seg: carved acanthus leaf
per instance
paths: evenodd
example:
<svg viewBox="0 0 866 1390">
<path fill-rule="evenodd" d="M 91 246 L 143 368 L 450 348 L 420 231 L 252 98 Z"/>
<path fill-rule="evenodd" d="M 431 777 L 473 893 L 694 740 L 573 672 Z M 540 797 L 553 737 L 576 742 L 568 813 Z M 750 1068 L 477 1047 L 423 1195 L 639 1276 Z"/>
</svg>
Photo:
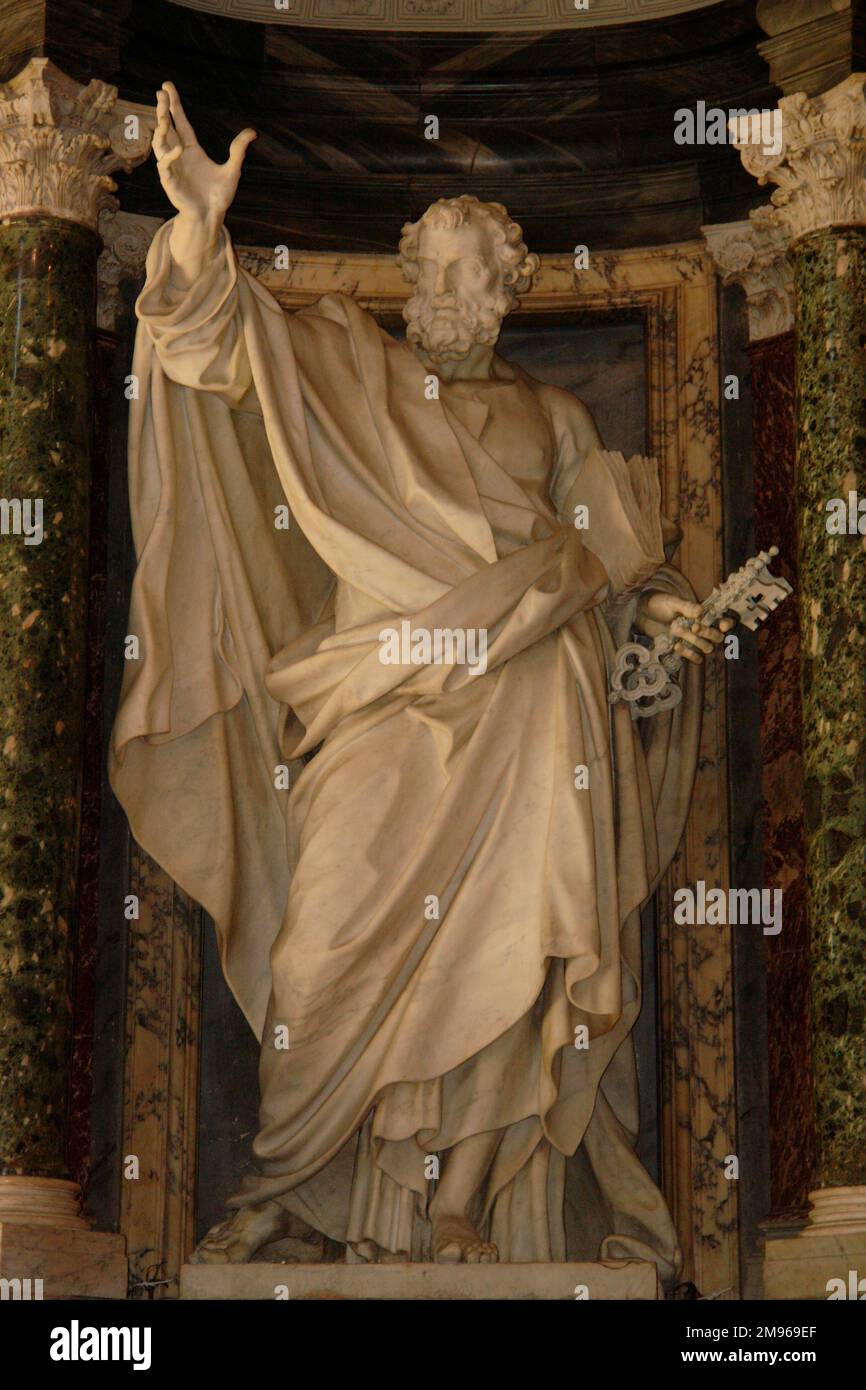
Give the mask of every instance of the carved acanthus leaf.
<svg viewBox="0 0 866 1390">
<path fill-rule="evenodd" d="M 767 146 L 749 141 L 744 123 L 737 123 L 731 133 L 746 169 L 762 184 L 771 183 L 778 185 L 770 200 L 793 241 L 824 226 L 866 224 L 866 75 L 856 72 L 822 95 L 810 99 L 803 92 L 782 98 L 779 103 L 782 127 L 780 149 L 774 154 Z"/>
<path fill-rule="evenodd" d="M 64 74 L 47 58 L 33 58 L 10 82 L 0 85 L 0 216 L 39 212 L 79 222 L 95 230 L 101 209 L 115 206 L 113 171 L 129 171 L 147 157 L 155 124 L 155 109 L 140 104 L 118 101 L 116 88 L 94 78 L 85 88 Z"/>
<path fill-rule="evenodd" d="M 738 283 L 743 287 L 748 305 L 750 339 L 754 341 L 787 331 L 793 326 L 793 269 L 789 254 L 790 236 L 786 225 L 776 209 L 770 206 L 754 210 L 746 221 L 704 226 L 702 230 L 711 257 L 724 284 Z"/>
</svg>

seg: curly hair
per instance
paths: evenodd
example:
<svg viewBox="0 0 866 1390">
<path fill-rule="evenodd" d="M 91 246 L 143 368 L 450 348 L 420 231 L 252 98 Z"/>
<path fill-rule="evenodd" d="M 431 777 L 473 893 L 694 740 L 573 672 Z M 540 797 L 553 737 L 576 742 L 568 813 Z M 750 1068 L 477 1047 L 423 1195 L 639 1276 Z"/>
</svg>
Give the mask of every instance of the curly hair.
<svg viewBox="0 0 866 1390">
<path fill-rule="evenodd" d="M 511 307 L 519 294 L 527 290 L 540 263 L 537 255 L 528 252 L 520 226 L 511 219 L 505 207 L 497 202 L 482 202 L 476 196 L 466 194 L 453 198 L 442 198 L 432 203 L 417 221 L 404 224 L 399 245 L 398 262 L 407 281 L 414 285 L 419 275 L 418 252 L 419 237 L 422 225 L 451 230 L 467 225 L 475 218 L 483 218 L 493 226 L 493 239 L 498 258 L 503 268 L 503 286 Z"/>
</svg>

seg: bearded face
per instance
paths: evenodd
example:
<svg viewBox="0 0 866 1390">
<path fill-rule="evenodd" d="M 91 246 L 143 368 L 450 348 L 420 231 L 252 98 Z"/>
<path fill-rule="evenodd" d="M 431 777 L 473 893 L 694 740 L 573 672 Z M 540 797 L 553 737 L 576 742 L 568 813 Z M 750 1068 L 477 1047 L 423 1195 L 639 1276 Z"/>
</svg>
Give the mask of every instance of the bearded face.
<svg viewBox="0 0 866 1390">
<path fill-rule="evenodd" d="M 437 296 L 417 289 L 406 306 L 407 337 L 410 343 L 418 345 L 435 363 L 464 359 L 475 345 L 494 345 L 499 336 L 502 320 L 509 308 L 508 298 L 503 293 L 479 300 L 454 292 Z"/>
<path fill-rule="evenodd" d="M 474 221 L 458 228 L 423 227 L 419 239 L 419 273 L 415 291 L 404 309 L 408 342 L 421 350 L 435 363 L 462 360 L 477 345 L 493 345 L 497 341 L 503 319 L 511 307 L 512 299 L 502 284 L 502 269 L 487 227 Z"/>
</svg>

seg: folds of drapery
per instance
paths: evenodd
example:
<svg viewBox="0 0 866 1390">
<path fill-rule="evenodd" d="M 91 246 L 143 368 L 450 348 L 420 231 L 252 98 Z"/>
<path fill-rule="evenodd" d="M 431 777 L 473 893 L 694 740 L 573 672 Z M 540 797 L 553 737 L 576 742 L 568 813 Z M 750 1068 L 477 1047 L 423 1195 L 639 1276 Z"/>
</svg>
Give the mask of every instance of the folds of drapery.
<svg viewBox="0 0 866 1390">
<path fill-rule="evenodd" d="M 131 498 L 138 563 L 128 630 L 139 638 L 140 658 L 128 664 L 112 749 L 111 778 L 137 839 L 215 920 L 227 979 L 259 1036 L 286 1002 L 307 1053 L 312 1092 L 287 1081 L 284 1111 L 259 1144 L 264 1183 L 284 1191 L 288 1150 L 296 1205 L 328 1229 L 319 1189 L 335 1187 L 325 1158 L 346 1166 L 346 1139 L 378 1101 L 359 1139 L 378 1159 L 354 1185 L 355 1218 L 346 1210 L 329 1232 L 342 1239 L 404 1224 L 418 1162 L 402 1131 L 409 1116 L 429 1143 L 461 1137 L 452 1095 L 443 1109 L 443 1075 L 467 1067 L 475 1085 L 545 988 L 550 993 L 534 1076 L 549 1092 L 532 1115 L 514 1118 L 487 1185 L 490 1225 L 513 1258 L 560 1258 L 565 1240 L 549 1222 L 544 1241 L 522 1239 L 506 1211 L 548 1211 L 564 1173 L 557 1157 L 603 1133 L 623 1151 L 605 1178 L 590 1161 L 586 1183 L 602 1185 L 615 1232 L 638 1243 L 647 1230 L 634 1209 L 634 1174 L 625 1151 L 636 1128 L 636 1097 L 626 1041 L 639 1005 L 638 908 L 669 861 L 682 833 L 695 765 L 700 681 L 688 670 L 686 699 L 673 713 L 644 722 L 645 754 L 636 746 L 627 712 L 606 707 L 606 668 L 613 640 L 597 609 L 608 592 L 608 572 L 577 531 L 533 510 L 507 475 L 447 410 L 425 399 L 421 365 L 348 300 L 331 299 L 288 322 L 267 294 L 236 268 L 229 246 L 189 293 L 172 291 L 166 227 L 151 249 L 133 369 L 141 388 L 131 414 Z M 443 781 L 443 796 L 461 776 L 493 805 L 497 744 L 507 747 L 539 702 L 555 699 L 551 676 L 569 717 L 601 758 L 607 791 L 579 825 L 560 785 L 575 748 L 542 748 L 541 804 L 569 807 L 535 854 L 554 883 L 561 921 L 551 922 L 547 887 L 521 905 L 539 931 L 521 931 L 519 909 L 503 909 L 514 940 L 467 945 L 456 901 L 437 932 L 408 929 L 390 996 L 369 971 L 349 969 L 349 1021 L 321 1046 L 321 992 L 334 1020 L 341 986 L 333 946 L 347 919 L 368 930 L 371 951 L 391 942 L 405 905 L 383 859 L 378 896 L 394 892 L 394 904 L 335 903 L 326 890 L 328 846 L 352 847 L 368 860 L 386 824 L 357 837 L 366 808 L 352 803 L 352 786 L 376 786 L 376 731 L 387 727 Z M 489 634 L 488 672 L 382 665 L 378 639 L 384 614 L 427 628 L 484 628 Z M 464 854 L 472 838 L 458 808 L 432 828 L 422 806 L 417 828 L 462 866 L 461 897 L 489 903 L 497 865 Z M 406 999 L 431 1016 L 449 1000 L 449 972 L 460 971 L 466 1007 L 452 1038 L 425 1044 Z M 617 550 L 622 589 L 610 611 L 617 641 L 625 635 L 640 586 L 647 581 L 646 555 Z M 570 903 L 569 827 L 584 841 L 586 890 L 605 899 L 604 911 Z M 484 840 L 486 853 L 520 854 L 520 826 L 502 822 Z M 332 1096 L 339 1066 L 346 1066 L 349 1099 L 316 1111 L 324 1068 Z M 587 1018 L 595 1035 L 588 1059 L 567 1046 L 576 1017 Z M 290 762 L 294 788 L 286 842 L 286 792 L 275 785 L 275 768 Z M 662 567 L 651 586 L 689 594 L 681 575 Z M 482 1007 L 485 980 L 497 991 L 524 950 L 496 1010 Z M 498 693 L 500 723 L 484 754 L 482 724 Z M 508 534 L 492 530 L 482 496 L 509 517 Z M 672 1264 L 671 1237 L 654 1208 L 648 1217 Z M 323 742 L 326 746 L 300 778 L 296 757 Z M 290 529 L 275 528 L 273 510 L 289 499 Z M 363 1192 L 374 1184 L 393 1186 L 383 1205 Z M 289 880 L 299 864 L 299 879 L 286 916 Z M 316 941 L 325 907 L 327 951 Z M 415 970 L 406 966 L 407 944 L 419 954 Z M 650 1209 L 659 1194 L 637 1183 Z M 427 723 L 423 751 L 412 725 Z M 536 717 L 542 734 L 554 706 Z"/>
</svg>

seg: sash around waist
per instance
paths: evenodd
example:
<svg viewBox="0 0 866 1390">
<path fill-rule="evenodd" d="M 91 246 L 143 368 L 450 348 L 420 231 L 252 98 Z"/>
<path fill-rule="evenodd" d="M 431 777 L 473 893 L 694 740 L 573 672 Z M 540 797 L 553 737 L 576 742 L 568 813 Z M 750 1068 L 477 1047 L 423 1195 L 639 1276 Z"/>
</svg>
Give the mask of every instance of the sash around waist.
<svg viewBox="0 0 866 1390">
<path fill-rule="evenodd" d="M 425 608 L 410 614 L 397 610 L 338 633 L 328 631 L 311 652 L 309 634 L 280 651 L 270 662 L 264 683 L 273 699 L 292 708 L 306 730 L 291 756 L 298 756 L 319 744 L 344 717 L 398 689 L 410 696 L 457 690 L 521 652 L 577 615 L 601 603 L 610 585 L 602 562 L 583 545 L 579 532 L 563 526 L 550 538 L 525 547 L 469 576 Z"/>
</svg>

